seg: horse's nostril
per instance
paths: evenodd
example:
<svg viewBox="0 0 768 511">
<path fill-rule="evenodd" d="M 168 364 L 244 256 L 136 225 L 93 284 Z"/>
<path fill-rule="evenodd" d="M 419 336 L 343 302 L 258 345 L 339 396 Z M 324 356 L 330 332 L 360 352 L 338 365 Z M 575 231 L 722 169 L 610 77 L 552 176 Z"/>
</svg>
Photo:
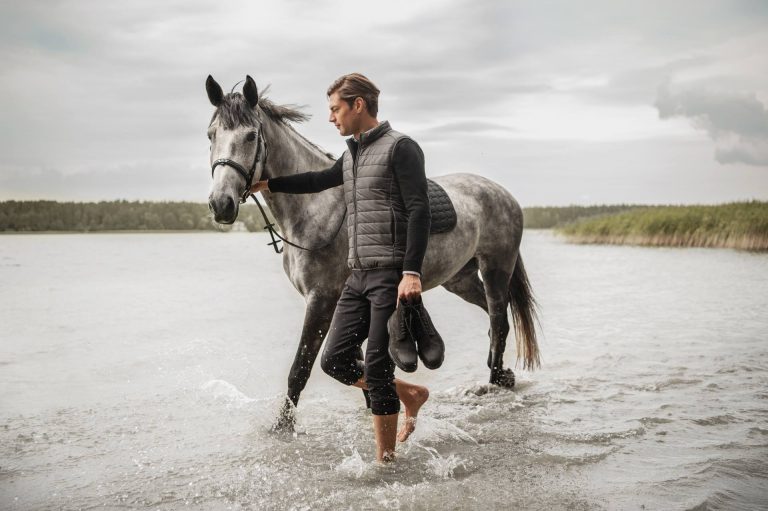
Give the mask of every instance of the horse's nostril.
<svg viewBox="0 0 768 511">
<path fill-rule="evenodd" d="M 237 202 L 228 196 L 219 195 L 215 197 L 210 197 L 208 204 L 208 208 L 217 223 L 230 224 L 236 219 L 237 213 Z"/>
<path fill-rule="evenodd" d="M 229 197 L 227 197 L 226 201 L 225 210 L 228 215 L 230 215 L 234 213 L 235 207 L 235 203 L 233 199 Z"/>
</svg>

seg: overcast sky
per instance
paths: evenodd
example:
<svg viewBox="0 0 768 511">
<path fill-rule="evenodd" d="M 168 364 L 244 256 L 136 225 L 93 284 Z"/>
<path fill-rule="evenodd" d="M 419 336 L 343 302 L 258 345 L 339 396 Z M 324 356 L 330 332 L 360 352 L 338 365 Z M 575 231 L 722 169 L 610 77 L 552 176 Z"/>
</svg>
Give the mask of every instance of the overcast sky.
<svg viewBox="0 0 768 511">
<path fill-rule="evenodd" d="M 1 2 L 0 14 L 0 199 L 104 200 L 109 198 L 206 201 L 209 187 L 207 124 L 213 109 L 205 95 L 204 80 L 211 73 L 226 90 L 250 73 L 261 88 L 271 83 L 270 97 L 276 102 L 304 104 L 312 119 L 296 128 L 336 156 L 346 148 L 342 138 L 327 120 L 326 86 L 345 72 L 363 72 L 381 88 L 379 119 L 414 137 L 425 151 L 428 176 L 471 171 L 501 182 L 523 206 L 620 203 L 707 203 L 768 198 L 768 1 L 511 1 L 329 2 L 290 0 L 233 2 L 159 1 L 71 1 Z"/>
</svg>

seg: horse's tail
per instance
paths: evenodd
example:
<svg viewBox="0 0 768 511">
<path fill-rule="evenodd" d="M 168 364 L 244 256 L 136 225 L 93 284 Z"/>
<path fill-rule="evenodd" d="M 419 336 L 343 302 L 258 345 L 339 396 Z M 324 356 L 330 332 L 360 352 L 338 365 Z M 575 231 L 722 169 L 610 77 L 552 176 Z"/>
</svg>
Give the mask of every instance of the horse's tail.
<svg viewBox="0 0 768 511">
<path fill-rule="evenodd" d="M 514 271 L 509 282 L 509 290 L 510 304 L 514 325 L 516 344 L 517 360 L 523 359 L 523 368 L 532 370 L 540 366 L 540 355 L 534 322 L 538 322 L 537 313 L 537 304 L 533 296 L 528 278 L 523 264 L 522 257 L 518 255 Z"/>
</svg>

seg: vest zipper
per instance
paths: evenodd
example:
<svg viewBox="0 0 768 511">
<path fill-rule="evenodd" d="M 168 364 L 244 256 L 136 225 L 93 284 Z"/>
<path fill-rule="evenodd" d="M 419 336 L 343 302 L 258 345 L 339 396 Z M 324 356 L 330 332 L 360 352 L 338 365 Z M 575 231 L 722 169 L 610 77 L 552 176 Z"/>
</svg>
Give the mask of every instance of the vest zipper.
<svg viewBox="0 0 768 511">
<path fill-rule="evenodd" d="M 359 257 L 357 245 L 357 228 L 359 212 L 358 212 L 356 187 L 357 175 L 357 165 L 361 149 L 360 145 L 362 142 L 362 134 L 361 134 L 359 143 L 355 154 L 353 158 L 353 199 L 355 214 L 353 247 L 354 251 L 354 256 L 359 269 L 362 269 L 362 265 Z"/>
</svg>

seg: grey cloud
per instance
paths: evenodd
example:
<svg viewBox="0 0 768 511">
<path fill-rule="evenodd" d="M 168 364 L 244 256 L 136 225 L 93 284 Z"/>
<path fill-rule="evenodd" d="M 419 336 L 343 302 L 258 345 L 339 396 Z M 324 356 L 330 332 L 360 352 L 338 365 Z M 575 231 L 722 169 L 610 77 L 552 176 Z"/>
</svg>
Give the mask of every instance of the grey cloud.
<svg viewBox="0 0 768 511">
<path fill-rule="evenodd" d="M 655 105 L 661 119 L 680 117 L 689 119 L 694 127 L 706 131 L 716 145 L 715 158 L 722 164 L 741 162 L 751 165 L 764 166 L 768 165 L 768 111 L 754 94 L 743 94 L 716 92 L 702 90 L 672 91 L 669 83 L 666 82 L 659 86 Z"/>
<path fill-rule="evenodd" d="M 462 122 L 451 122 L 428 128 L 431 132 L 440 133 L 462 133 L 471 132 L 494 131 L 518 131 L 508 126 L 492 122 L 478 121 L 466 121 Z"/>
<path fill-rule="evenodd" d="M 700 55 L 673 59 L 661 65 L 642 65 L 618 71 L 603 85 L 586 89 L 581 91 L 568 91 L 568 93 L 588 98 L 592 101 L 598 101 L 619 104 L 626 104 L 649 105 L 656 97 L 659 83 L 666 81 L 671 77 L 683 72 L 713 63 L 714 57 L 704 54 Z"/>
<path fill-rule="evenodd" d="M 0 84 L 0 179 L 5 194 L 55 185 L 65 193 L 111 196 L 119 192 L 110 184 L 113 179 L 134 197 L 150 196 L 187 197 L 184 173 L 168 184 L 161 169 L 154 173 L 138 161 L 183 160 L 196 163 L 204 174 L 208 144 L 204 131 L 212 111 L 204 90 L 204 78 L 210 73 L 227 89 L 249 73 L 261 88 L 271 82 L 275 102 L 306 104 L 313 117 L 300 131 L 336 154 L 344 149 L 343 141 L 327 122 L 326 86 L 341 74 L 356 70 L 368 75 L 382 88 L 381 112 L 399 129 L 422 132 L 425 140 L 463 142 L 468 134 L 462 126 L 504 134 L 502 123 L 513 117 L 519 96 L 534 95 L 545 102 L 552 93 L 571 95 L 580 103 L 588 93 L 592 102 L 651 103 L 656 85 L 665 73 L 674 74 L 688 55 L 707 55 L 702 48 L 765 25 L 765 3 L 716 2 L 703 9 L 694 1 L 631 3 L 602 0 L 587 4 L 564 1 L 520 2 L 451 0 L 404 5 L 363 3 L 356 7 L 355 23 L 334 24 L 340 12 L 350 12 L 344 2 L 280 1 L 217 3 L 195 1 L 163 3 L 141 0 L 125 4 L 76 0 L 63 3 L 44 0 L 0 6 L 0 59 L 4 60 Z M 555 90 L 555 80 L 608 75 L 609 84 L 591 89 Z M 721 158 L 745 158 L 749 152 L 727 151 L 723 145 Z M 48 170 L 20 174 L 6 170 L 13 166 Z M 56 169 L 80 170 L 79 179 Z M 92 169 L 135 169 L 111 174 Z M 496 139 L 488 151 L 503 152 Z"/>
<path fill-rule="evenodd" d="M 730 146 L 721 147 L 717 147 L 715 153 L 715 157 L 718 162 L 724 164 L 743 163 L 755 166 L 764 166 L 768 165 L 768 142 L 765 140 L 758 140 L 742 139 L 737 143 Z"/>
<path fill-rule="evenodd" d="M 466 120 L 443 123 L 435 126 L 428 126 L 423 128 L 411 130 L 412 135 L 422 142 L 453 142 L 460 143 L 468 138 L 489 137 L 499 136 L 503 138 L 507 135 L 517 132 L 517 129 L 498 123 L 475 120 Z"/>
</svg>

